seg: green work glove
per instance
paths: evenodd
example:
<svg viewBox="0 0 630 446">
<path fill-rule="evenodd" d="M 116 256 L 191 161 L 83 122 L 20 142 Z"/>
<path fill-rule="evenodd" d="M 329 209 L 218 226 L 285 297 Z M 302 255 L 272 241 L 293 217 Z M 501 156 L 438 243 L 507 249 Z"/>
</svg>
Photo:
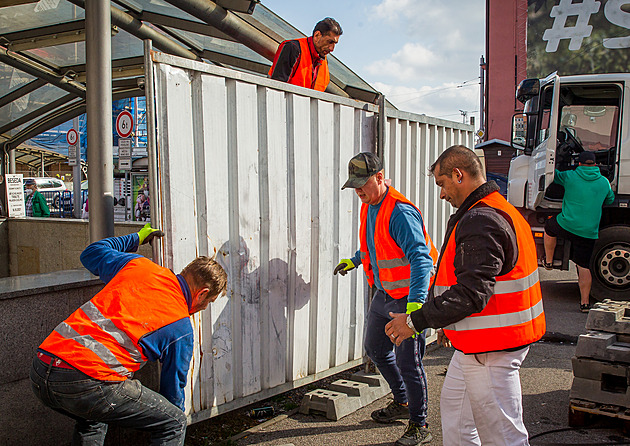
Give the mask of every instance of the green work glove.
<svg viewBox="0 0 630 446">
<path fill-rule="evenodd" d="M 407 302 L 406 310 L 406 314 L 410 314 L 415 311 L 419 309 L 423 306 L 423 303 L 417 302 Z"/>
<path fill-rule="evenodd" d="M 415 311 L 421 308 L 423 304 L 419 302 L 407 302 L 406 313 L 406 314 L 410 314 Z M 413 333 L 412 338 L 415 338 L 416 335 L 414 334 Z"/>
<path fill-rule="evenodd" d="M 357 267 L 355 266 L 351 259 L 341 259 L 340 263 L 338 264 L 334 270 L 334 271 L 335 276 L 338 272 L 340 275 L 345 276 L 347 272 L 352 270 Z"/>
<path fill-rule="evenodd" d="M 163 237 L 165 233 L 159 230 L 151 228 L 150 222 L 148 223 L 138 232 L 139 238 L 139 244 L 144 244 L 148 242 L 152 245 L 152 240 L 156 237 Z"/>
</svg>

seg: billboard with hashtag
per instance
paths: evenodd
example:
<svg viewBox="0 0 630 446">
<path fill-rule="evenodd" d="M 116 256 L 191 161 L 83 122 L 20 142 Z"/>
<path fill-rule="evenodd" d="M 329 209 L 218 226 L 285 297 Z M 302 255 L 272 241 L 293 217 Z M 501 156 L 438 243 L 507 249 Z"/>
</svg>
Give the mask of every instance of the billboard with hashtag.
<svg viewBox="0 0 630 446">
<path fill-rule="evenodd" d="M 630 1 L 626 0 L 528 0 L 527 49 L 527 77 L 543 77 L 555 71 L 561 75 L 624 72 L 630 71 Z"/>
</svg>

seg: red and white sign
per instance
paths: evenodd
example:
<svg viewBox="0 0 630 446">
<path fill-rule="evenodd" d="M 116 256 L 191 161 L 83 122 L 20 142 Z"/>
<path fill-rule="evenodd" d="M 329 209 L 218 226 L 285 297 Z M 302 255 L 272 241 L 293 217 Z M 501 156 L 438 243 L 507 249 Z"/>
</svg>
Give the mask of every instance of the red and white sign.
<svg viewBox="0 0 630 446">
<path fill-rule="evenodd" d="M 133 128 L 133 118 L 131 114 L 127 110 L 123 110 L 118 116 L 116 120 L 116 130 L 118 134 L 121 138 L 126 138 L 130 136 L 132 132 Z"/>
<path fill-rule="evenodd" d="M 68 130 L 66 138 L 69 145 L 73 146 L 73 145 L 77 144 L 78 138 L 78 134 L 76 130 L 75 129 L 71 129 L 69 130 Z"/>
</svg>

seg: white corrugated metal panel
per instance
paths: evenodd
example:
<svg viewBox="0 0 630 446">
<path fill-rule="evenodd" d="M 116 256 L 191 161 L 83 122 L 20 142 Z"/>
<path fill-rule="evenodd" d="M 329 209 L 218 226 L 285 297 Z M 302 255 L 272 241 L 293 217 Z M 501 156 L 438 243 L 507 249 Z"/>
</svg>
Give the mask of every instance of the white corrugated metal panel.
<svg viewBox="0 0 630 446">
<path fill-rule="evenodd" d="M 367 287 L 361 269 L 342 277 L 331 274 L 339 259 L 352 256 L 358 248 L 359 201 L 351 190 L 339 190 L 347 178 L 347 161 L 358 151 L 376 151 L 377 108 L 373 105 L 320 93 L 250 75 L 161 54 L 154 54 L 160 183 L 161 191 L 162 227 L 166 229 L 164 264 L 178 272 L 197 255 L 215 255 L 228 273 L 228 298 L 222 298 L 193 318 L 197 343 L 189 376 L 187 407 L 194 421 L 242 406 L 362 362 L 363 329 L 367 308 Z M 463 141 L 473 132 L 471 127 L 402 112 L 391 112 L 388 117 L 385 160 L 386 171 L 393 185 L 419 205 L 432 238 L 440 245 L 449 208 L 442 200 L 426 169 L 448 143 Z"/>
</svg>

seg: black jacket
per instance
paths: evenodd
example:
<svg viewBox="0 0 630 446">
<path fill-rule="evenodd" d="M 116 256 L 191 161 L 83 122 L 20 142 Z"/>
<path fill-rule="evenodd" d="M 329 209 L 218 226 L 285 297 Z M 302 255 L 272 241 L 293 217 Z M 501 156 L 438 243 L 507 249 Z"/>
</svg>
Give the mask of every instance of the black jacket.
<svg viewBox="0 0 630 446">
<path fill-rule="evenodd" d="M 493 294 L 496 277 L 507 273 L 514 267 L 518 258 L 518 248 L 515 230 L 511 219 L 506 213 L 481 203 L 472 208 L 473 204 L 493 192 L 499 190 L 498 186 L 492 181 L 483 184 L 470 194 L 459 209 L 450 217 L 438 262 L 438 267 L 451 234 L 456 224 L 455 236 L 456 252 L 454 262 L 457 284 L 436 298 L 433 287 L 429 288 L 428 298 L 422 308 L 412 313 L 412 320 L 417 332 L 427 328 L 441 328 L 459 321 L 472 314 L 481 312 Z"/>
</svg>

